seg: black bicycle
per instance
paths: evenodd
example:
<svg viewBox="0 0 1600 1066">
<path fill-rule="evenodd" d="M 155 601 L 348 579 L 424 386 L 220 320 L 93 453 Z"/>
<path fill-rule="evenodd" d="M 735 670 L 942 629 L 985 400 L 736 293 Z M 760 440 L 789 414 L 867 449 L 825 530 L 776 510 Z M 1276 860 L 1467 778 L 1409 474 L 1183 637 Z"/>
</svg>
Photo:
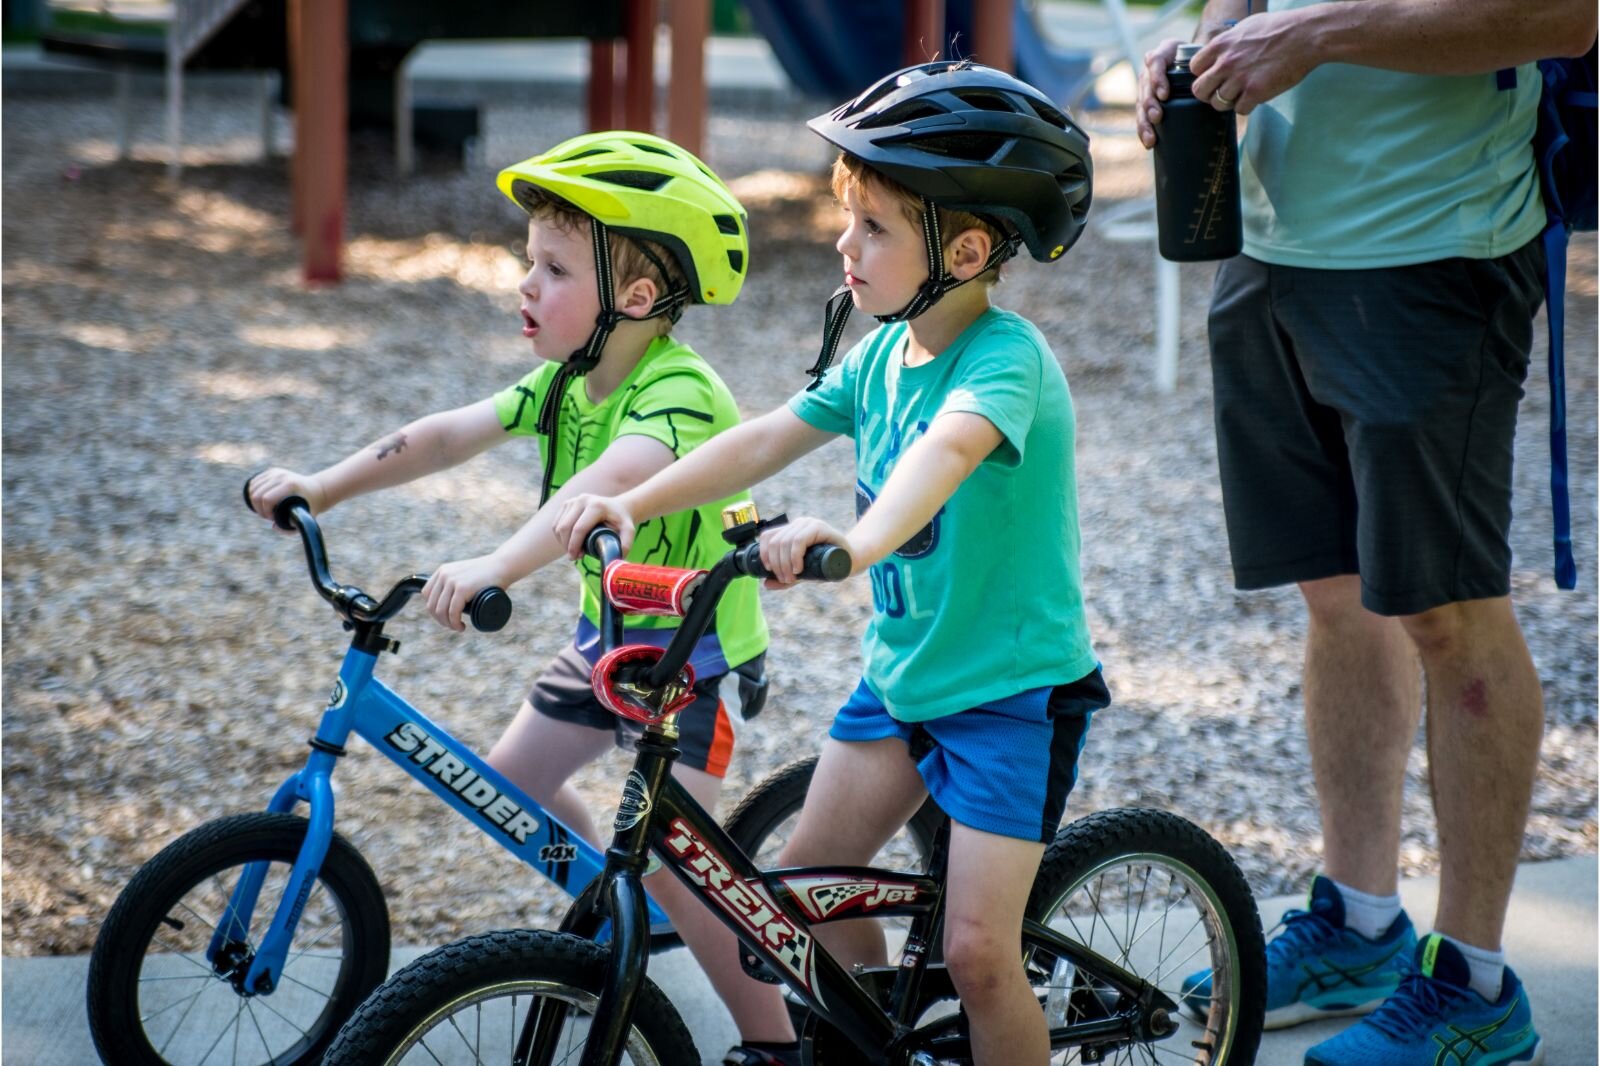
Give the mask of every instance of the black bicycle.
<svg viewBox="0 0 1600 1066">
<path fill-rule="evenodd" d="M 857 866 L 761 870 L 667 773 L 676 754 L 673 708 L 687 686 L 683 666 L 727 585 L 739 576 L 765 576 L 755 541 L 762 524 L 752 520 L 728 532 L 734 548 L 708 572 L 661 571 L 637 584 L 691 589 L 682 624 L 667 649 L 620 648 L 620 619 L 607 602 L 601 626 L 610 648 L 596 672 L 596 692 L 616 711 L 649 722 L 624 785 L 603 875 L 572 905 L 559 932 L 518 930 L 468 937 L 416 960 L 378 988 L 344 1026 L 325 1060 L 328 1066 L 467 1063 L 693 1066 L 701 1060 L 679 1014 L 646 973 L 648 928 L 640 879 L 653 852 L 738 936 L 747 973 L 785 986 L 804 1009 L 802 1052 L 809 1066 L 925 1066 L 972 1061 L 966 1016 L 939 956 L 949 832 L 946 819 L 934 836 L 925 872 L 910 874 Z M 1029 901 L 1019 951 L 1048 1022 L 1054 1062 L 1250 1064 L 1260 1041 L 1265 1001 L 1265 945 L 1254 901 L 1238 866 L 1212 838 L 1180 817 L 1160 811 L 1127 809 L 1099 812 L 1062 828 L 1045 853 Z M 813 937 L 811 927 L 834 920 L 891 916 L 911 920 L 898 965 L 847 971 Z M 851 562 L 839 548 L 821 545 L 808 552 L 805 577 L 840 581 Z M 619 564 L 616 535 L 597 528 L 588 545 L 608 569 Z M 1211 997 L 1181 1003 L 1183 976 L 1208 969 Z M 608 921 L 614 932 L 608 944 L 595 943 L 594 934 Z"/>
</svg>

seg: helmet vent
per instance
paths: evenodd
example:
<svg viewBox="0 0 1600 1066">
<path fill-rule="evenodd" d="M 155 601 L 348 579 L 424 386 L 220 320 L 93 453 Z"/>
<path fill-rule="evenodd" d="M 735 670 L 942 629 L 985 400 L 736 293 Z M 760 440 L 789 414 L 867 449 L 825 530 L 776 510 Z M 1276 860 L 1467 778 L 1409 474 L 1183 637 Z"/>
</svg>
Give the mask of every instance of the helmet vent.
<svg viewBox="0 0 1600 1066">
<path fill-rule="evenodd" d="M 744 270 L 744 252 L 737 250 L 728 250 L 727 254 L 730 266 L 736 274 L 742 274 Z"/>
<path fill-rule="evenodd" d="M 649 152 L 670 158 L 674 157 L 672 152 L 666 149 L 656 145 L 635 143 L 633 146 L 639 150 Z"/>
<path fill-rule="evenodd" d="M 621 186 L 649 191 L 657 191 L 673 179 L 669 175 L 647 171 L 617 170 L 590 175 L 593 179 Z"/>
<path fill-rule="evenodd" d="M 571 154 L 562 158 L 559 162 L 568 162 L 596 155 L 606 154 L 609 150 L 604 148 L 594 147 Z"/>
<path fill-rule="evenodd" d="M 1027 102 L 1041 119 L 1057 128 L 1067 128 L 1072 125 L 1065 114 L 1049 105 L 1043 101 L 1027 98 Z"/>
<path fill-rule="evenodd" d="M 1010 102 L 998 94 L 981 92 L 962 92 L 957 95 L 965 103 L 971 106 L 982 110 L 1015 113 L 1016 109 Z"/>
<path fill-rule="evenodd" d="M 719 231 L 724 234 L 735 236 L 739 235 L 740 229 L 737 221 L 732 215 L 720 214 L 713 217 Z"/>
<path fill-rule="evenodd" d="M 915 120 L 948 113 L 941 108 L 932 105 L 926 101 L 910 101 L 897 107 L 891 108 L 879 114 L 866 116 L 857 124 L 859 128 L 879 128 L 906 124 Z"/>
<path fill-rule="evenodd" d="M 971 161 L 988 161 L 1005 145 L 1006 138 L 994 135 L 976 134 L 947 134 L 938 136 L 919 138 L 914 142 L 915 147 L 931 153 Z"/>
</svg>

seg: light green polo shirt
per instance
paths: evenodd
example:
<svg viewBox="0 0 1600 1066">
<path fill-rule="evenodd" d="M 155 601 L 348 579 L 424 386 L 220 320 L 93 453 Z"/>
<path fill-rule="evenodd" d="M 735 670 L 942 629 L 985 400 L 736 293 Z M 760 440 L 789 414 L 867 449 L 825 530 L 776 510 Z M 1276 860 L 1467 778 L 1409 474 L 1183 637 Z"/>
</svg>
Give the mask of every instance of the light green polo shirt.
<svg viewBox="0 0 1600 1066">
<path fill-rule="evenodd" d="M 1531 146 L 1541 85 L 1535 63 L 1516 68 L 1516 87 L 1500 89 L 1495 72 L 1461 76 L 1423 76 L 1344 64 L 1325 64 L 1313 70 L 1301 83 L 1251 112 L 1240 153 L 1245 254 L 1264 262 L 1295 267 L 1358 269 L 1398 266 L 1453 257 L 1492 258 L 1513 252 L 1542 232 L 1545 215 Z M 1300 8 L 1319 2 L 1365 2 L 1361 0 L 1270 0 L 1270 12 Z"/>
<path fill-rule="evenodd" d="M 552 494 L 575 473 L 594 463 L 612 442 L 626 435 L 641 435 L 662 442 L 679 458 L 741 419 L 730 390 L 703 358 L 669 336 L 654 339 L 632 372 L 600 404 L 590 402 L 580 377 L 566 389 L 559 417 L 557 456 L 548 455 L 545 437 L 538 435 L 542 460 L 554 464 Z M 629 561 L 682 568 L 710 568 L 730 547 L 722 538 L 722 506 L 749 500 L 747 492 L 728 499 L 642 522 L 627 557 Z M 759 605 L 756 581 L 732 582 L 718 605 L 714 631 L 706 635 L 692 660 L 698 672 L 724 672 L 766 650 L 769 634 Z M 509 434 L 535 436 L 539 411 L 559 364 L 543 363 L 515 385 L 494 396 L 498 418 Z M 600 564 L 585 555 L 578 564 L 583 574 L 579 646 L 589 656 L 599 621 Z M 677 617 L 629 616 L 628 631 L 673 629 L 682 621 Z"/>
</svg>

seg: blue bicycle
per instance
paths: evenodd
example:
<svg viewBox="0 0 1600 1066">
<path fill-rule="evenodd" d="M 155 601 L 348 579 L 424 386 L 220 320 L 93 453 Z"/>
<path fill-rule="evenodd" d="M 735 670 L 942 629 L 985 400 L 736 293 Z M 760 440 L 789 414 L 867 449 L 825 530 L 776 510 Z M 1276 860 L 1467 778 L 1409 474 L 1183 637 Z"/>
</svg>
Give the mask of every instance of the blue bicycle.
<svg viewBox="0 0 1600 1066">
<path fill-rule="evenodd" d="M 334 829 L 333 773 L 353 734 L 361 737 L 492 839 L 575 897 L 604 869 L 604 856 L 488 764 L 374 676 L 381 654 L 399 647 L 383 628 L 424 585 L 425 575 L 407 576 L 379 600 L 332 579 L 320 529 L 303 500 L 292 497 L 278 505 L 276 524 L 300 533 L 313 584 L 353 635 L 304 767 L 281 784 L 264 812 L 225 817 L 199 826 L 166 847 L 142 867 L 120 895 L 99 932 L 90 961 L 87 995 L 91 1035 L 105 1063 L 168 1066 L 218 1062 L 310 1066 L 320 1060 L 341 1026 L 389 971 L 390 928 L 385 898 L 373 871 L 355 847 Z M 726 828 L 750 854 L 760 853 L 803 803 L 812 764 L 788 768 L 759 791 L 767 798 L 758 817 L 732 815 Z M 468 607 L 474 626 L 483 631 L 499 630 L 511 616 L 511 599 L 500 589 L 486 589 Z M 655 950 L 678 944 L 664 913 L 650 900 L 647 911 Z M 938 812 L 929 809 L 909 833 L 917 852 L 927 855 Z M 308 816 L 290 813 L 304 802 Z"/>
</svg>

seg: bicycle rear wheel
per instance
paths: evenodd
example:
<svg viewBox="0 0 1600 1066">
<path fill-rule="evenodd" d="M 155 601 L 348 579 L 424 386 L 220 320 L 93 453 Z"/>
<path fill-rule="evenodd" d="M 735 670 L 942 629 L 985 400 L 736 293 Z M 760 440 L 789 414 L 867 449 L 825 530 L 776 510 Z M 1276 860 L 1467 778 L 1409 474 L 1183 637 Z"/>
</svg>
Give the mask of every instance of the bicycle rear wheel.
<svg viewBox="0 0 1600 1066">
<path fill-rule="evenodd" d="M 103 1061 L 136 1066 L 187 1066 L 207 1062 L 314 1066 L 343 1022 L 387 973 L 390 933 L 383 895 L 368 864 L 345 839 L 336 834 L 303 909 L 276 989 L 271 994 L 244 996 L 234 983 L 244 975 L 275 912 L 307 830 L 306 819 L 288 814 L 258 813 L 217 819 L 180 837 L 145 864 L 119 896 L 100 931 L 90 959 L 87 1000 L 91 1036 Z M 227 942 L 213 960 L 206 957 L 214 932 L 226 923 L 230 896 L 246 866 L 269 864 L 251 923 L 243 937 Z"/>
<path fill-rule="evenodd" d="M 1102 1061 L 1115 1062 L 1245 1066 L 1253 1062 L 1260 1042 L 1265 1007 L 1266 975 L 1264 940 L 1254 900 L 1239 868 L 1215 839 L 1181 817 L 1154 810 L 1118 809 L 1094 813 L 1063 828 L 1047 851 L 1030 897 L 1028 915 L 1155 985 L 1174 1002 L 1183 1003 L 1180 984 L 1195 971 L 1210 972 L 1214 993 L 1206 1004 L 1195 1004 L 1198 1020 L 1181 1011 L 1170 1016 L 1179 1027 L 1167 1037 L 1120 1048 Z M 1049 960 L 1050 979 L 1041 992 L 1048 1020 L 1054 1028 L 1078 1020 L 1116 999 L 1107 987 L 1063 960 Z M 1075 1050 L 1053 1060 L 1072 1064 L 1083 1061 Z"/>
<path fill-rule="evenodd" d="M 347 1023 L 323 1061 L 325 1066 L 470 1066 L 508 1063 L 531 1013 L 553 1009 L 562 1017 L 543 1056 L 535 1058 L 530 1066 L 567 1066 L 579 1062 L 605 977 L 608 949 L 572 936 L 545 931 L 515 930 L 470 937 L 433 951 L 399 971 L 373 994 Z M 645 976 L 622 1059 L 623 1066 L 698 1066 L 700 1059 L 679 1015 L 658 987 Z"/>
</svg>

